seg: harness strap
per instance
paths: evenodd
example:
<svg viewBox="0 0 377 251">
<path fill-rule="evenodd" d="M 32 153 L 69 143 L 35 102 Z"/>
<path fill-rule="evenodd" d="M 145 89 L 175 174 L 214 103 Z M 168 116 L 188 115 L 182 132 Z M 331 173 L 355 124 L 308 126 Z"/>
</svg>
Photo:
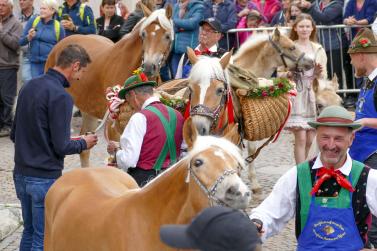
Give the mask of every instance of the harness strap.
<svg viewBox="0 0 377 251">
<path fill-rule="evenodd" d="M 56 20 L 54 20 L 54 26 L 55 34 L 57 42 L 60 40 L 60 22 Z M 38 16 L 33 20 L 32 27 L 34 30 L 35 28 L 38 24 L 40 22 L 41 18 L 42 17 Z"/>
<path fill-rule="evenodd" d="M 164 146 L 159 155 L 158 158 L 153 167 L 153 169 L 157 171 L 161 170 L 163 163 L 167 156 L 168 151 L 169 151 L 170 157 L 170 165 L 175 163 L 177 160 L 176 152 L 175 135 L 176 126 L 177 118 L 174 109 L 171 108 L 167 106 L 164 106 L 167 108 L 169 117 L 169 121 L 167 121 L 163 114 L 155 107 L 151 106 L 147 106 L 145 109 L 150 111 L 157 115 L 161 122 L 164 128 L 166 136 L 166 140 L 164 144 Z"/>
<path fill-rule="evenodd" d="M 310 193 L 312 186 L 312 180 L 311 178 L 309 162 L 307 160 L 306 162 L 300 163 L 297 167 L 297 184 L 299 189 L 300 197 L 300 203 L 301 205 L 300 210 L 301 228 L 301 232 L 306 224 L 309 211 L 309 209 L 312 197 Z M 350 175 L 352 178 L 352 186 L 355 187 L 359 179 L 360 175 L 365 165 L 357 161 L 353 160 L 352 167 Z M 350 206 L 350 202 L 347 198 L 349 194 L 347 190 L 342 187 L 337 200 L 337 208 L 346 208 Z M 346 178 L 349 179 L 349 176 Z"/>
</svg>

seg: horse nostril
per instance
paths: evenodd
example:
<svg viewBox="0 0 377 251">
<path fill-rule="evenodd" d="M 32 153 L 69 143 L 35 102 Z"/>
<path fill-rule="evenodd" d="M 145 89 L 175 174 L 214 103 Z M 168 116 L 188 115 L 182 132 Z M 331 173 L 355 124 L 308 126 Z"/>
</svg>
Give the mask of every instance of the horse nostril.
<svg viewBox="0 0 377 251">
<path fill-rule="evenodd" d="M 227 194 L 236 196 L 240 196 L 241 194 L 237 188 L 238 187 L 232 186 L 228 188 L 226 192 Z"/>
<path fill-rule="evenodd" d="M 245 195 L 246 197 L 250 197 L 251 195 L 251 193 L 250 192 L 246 192 Z"/>
<path fill-rule="evenodd" d="M 199 134 L 202 135 L 206 135 L 206 128 L 202 127 L 199 131 Z"/>
</svg>

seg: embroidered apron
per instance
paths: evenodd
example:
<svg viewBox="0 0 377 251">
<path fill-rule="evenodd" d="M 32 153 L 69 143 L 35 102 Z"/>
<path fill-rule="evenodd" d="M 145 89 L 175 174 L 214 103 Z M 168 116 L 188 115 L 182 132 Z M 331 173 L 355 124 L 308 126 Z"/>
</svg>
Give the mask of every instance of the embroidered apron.
<svg viewBox="0 0 377 251">
<path fill-rule="evenodd" d="M 301 210 L 301 233 L 298 240 L 298 246 L 297 250 L 302 251 L 312 251 L 317 250 L 336 251 L 340 250 L 357 251 L 363 249 L 364 245 L 356 225 L 352 205 L 352 193 L 342 187 L 337 197 L 319 197 L 311 196 L 310 192 L 312 188 L 309 163 L 307 162 L 298 166 L 298 180 L 300 188 Z M 363 169 L 363 164 L 353 160 L 352 170 L 348 178 L 352 185 L 355 186 Z"/>
</svg>

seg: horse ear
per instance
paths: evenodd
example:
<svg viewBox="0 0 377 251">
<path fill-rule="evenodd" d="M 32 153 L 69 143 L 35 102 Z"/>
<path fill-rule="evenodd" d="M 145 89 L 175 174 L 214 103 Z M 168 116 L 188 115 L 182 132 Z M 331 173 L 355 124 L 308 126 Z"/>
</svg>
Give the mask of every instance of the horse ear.
<svg viewBox="0 0 377 251">
<path fill-rule="evenodd" d="M 189 60 L 192 65 L 193 65 L 199 60 L 195 53 L 193 49 L 189 47 L 187 47 L 187 55 Z"/>
<path fill-rule="evenodd" d="M 229 125 L 228 125 L 224 131 L 224 138 L 228 140 L 237 145 L 240 143 L 241 139 L 240 134 L 238 132 L 238 123 L 234 123 Z"/>
<path fill-rule="evenodd" d="M 149 17 L 152 12 L 148 7 L 141 2 L 139 2 L 139 3 L 141 7 L 145 17 Z"/>
<path fill-rule="evenodd" d="M 188 147 L 188 150 L 191 150 L 198 135 L 198 134 L 197 130 L 195 126 L 192 122 L 192 118 L 190 116 L 185 122 L 183 128 L 183 137 Z"/>
<path fill-rule="evenodd" d="M 223 70 L 225 70 L 229 63 L 233 52 L 233 47 L 229 52 L 225 53 L 221 58 L 219 62 L 220 62 L 221 67 L 222 65 Z"/>
<path fill-rule="evenodd" d="M 338 91 L 339 87 L 338 80 L 338 78 L 335 72 L 333 75 L 333 76 L 332 80 L 331 80 L 333 88 L 335 92 Z"/>
<path fill-rule="evenodd" d="M 275 41 L 279 41 L 280 39 L 280 34 L 281 36 L 280 32 L 278 28 L 275 28 L 274 32 L 273 33 L 272 40 Z"/>
<path fill-rule="evenodd" d="M 171 4 L 168 4 L 165 9 L 166 17 L 170 20 L 172 16 L 172 8 Z"/>
<path fill-rule="evenodd" d="M 319 87 L 319 82 L 317 78 L 313 78 L 315 79 L 313 80 L 312 85 L 314 93 L 318 93 L 320 86 Z"/>
</svg>

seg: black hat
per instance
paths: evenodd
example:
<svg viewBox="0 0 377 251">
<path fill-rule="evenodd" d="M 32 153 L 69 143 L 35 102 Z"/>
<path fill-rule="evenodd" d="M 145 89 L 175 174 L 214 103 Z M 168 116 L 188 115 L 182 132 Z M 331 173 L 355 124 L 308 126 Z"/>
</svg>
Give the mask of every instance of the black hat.
<svg viewBox="0 0 377 251">
<path fill-rule="evenodd" d="M 208 18 L 204 20 L 202 20 L 199 24 L 200 26 L 204 26 L 202 25 L 207 24 L 211 26 L 216 32 L 221 33 L 221 25 L 217 20 L 216 22 L 215 18 Z"/>
<path fill-rule="evenodd" d="M 249 218 L 241 212 L 230 208 L 217 206 L 204 209 L 198 216 L 197 215 L 189 225 L 165 225 L 161 227 L 160 232 L 161 240 L 168 245 L 175 248 L 188 249 L 199 249 L 203 251 L 227 251 L 231 250 L 244 251 L 252 251 L 257 245 L 262 244 L 255 225 L 251 222 Z"/>
</svg>

